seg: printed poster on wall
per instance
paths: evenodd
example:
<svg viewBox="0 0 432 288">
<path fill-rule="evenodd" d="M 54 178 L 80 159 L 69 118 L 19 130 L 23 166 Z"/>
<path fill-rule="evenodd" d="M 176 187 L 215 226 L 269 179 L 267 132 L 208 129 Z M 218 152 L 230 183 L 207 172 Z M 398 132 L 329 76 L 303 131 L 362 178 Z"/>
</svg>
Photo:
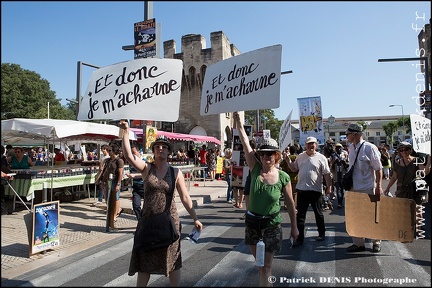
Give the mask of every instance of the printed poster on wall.
<svg viewBox="0 0 432 288">
<path fill-rule="evenodd" d="M 209 66 L 206 70 L 201 97 L 200 116 L 224 113 L 228 112 L 278 108 L 280 105 L 280 86 L 282 45 L 274 45 L 238 55 L 216 63 Z"/>
<path fill-rule="evenodd" d="M 156 47 L 157 43 L 156 28 L 156 21 L 154 17 L 153 19 L 149 19 L 141 22 L 134 23 L 134 59 L 152 57 L 156 56 Z"/>
<path fill-rule="evenodd" d="M 179 116 L 179 112 L 181 91 L 181 80 L 183 68 L 182 60 L 173 59 L 141 58 L 112 65 L 100 68 L 94 71 L 88 84 L 85 94 L 80 97 L 79 106 L 78 120 L 115 119 L 131 119 L 142 120 L 151 119 L 155 121 L 176 122 Z"/>
<path fill-rule="evenodd" d="M 146 127 L 146 151 L 148 151 L 149 150 L 152 143 L 156 140 L 157 134 L 157 127 L 147 126 Z"/>
<path fill-rule="evenodd" d="M 42 251 L 59 247 L 60 243 L 59 234 L 59 201 L 53 201 L 34 205 L 33 216 L 33 220 L 32 235 L 30 243 L 30 253 L 31 255 L 42 252 Z"/>
<path fill-rule="evenodd" d="M 232 157 L 231 161 L 232 165 L 231 176 L 231 186 L 234 187 L 243 188 L 245 185 L 247 176 L 249 172 L 249 168 L 247 165 L 244 155 L 243 146 L 240 139 L 237 129 L 233 129 L 233 138 Z"/>
<path fill-rule="evenodd" d="M 320 96 L 315 97 L 297 98 L 299 107 L 299 118 L 300 140 L 300 145 L 304 146 L 307 138 L 312 136 L 318 139 L 318 144 L 324 143 L 324 135 L 322 109 Z"/>
</svg>

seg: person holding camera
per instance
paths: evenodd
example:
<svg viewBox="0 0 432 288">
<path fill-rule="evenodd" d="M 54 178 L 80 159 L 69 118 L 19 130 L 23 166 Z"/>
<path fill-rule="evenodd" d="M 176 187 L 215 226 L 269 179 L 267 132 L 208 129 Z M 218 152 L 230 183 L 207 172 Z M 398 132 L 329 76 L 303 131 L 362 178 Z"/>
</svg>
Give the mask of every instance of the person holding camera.
<svg viewBox="0 0 432 288">
<path fill-rule="evenodd" d="M 342 144 L 338 143 L 335 146 L 335 152 L 331 154 L 330 161 L 330 165 L 333 176 L 333 179 L 335 183 L 338 206 L 339 209 L 343 207 L 344 189 L 342 183 L 342 175 L 346 173 L 348 166 L 348 154 L 343 148 Z"/>
</svg>

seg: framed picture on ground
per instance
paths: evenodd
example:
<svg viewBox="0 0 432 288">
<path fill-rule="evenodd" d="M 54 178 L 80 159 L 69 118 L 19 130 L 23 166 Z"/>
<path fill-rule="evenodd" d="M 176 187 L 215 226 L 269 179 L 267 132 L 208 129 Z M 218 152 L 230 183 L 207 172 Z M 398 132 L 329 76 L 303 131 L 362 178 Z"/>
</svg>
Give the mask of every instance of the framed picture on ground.
<svg viewBox="0 0 432 288">
<path fill-rule="evenodd" d="M 31 231 L 29 231 L 29 235 L 30 249 L 30 256 L 43 251 L 57 247 L 59 247 L 60 243 L 59 232 L 59 201 L 54 201 L 50 202 L 47 202 L 34 205 L 32 216 L 32 220 Z"/>
</svg>

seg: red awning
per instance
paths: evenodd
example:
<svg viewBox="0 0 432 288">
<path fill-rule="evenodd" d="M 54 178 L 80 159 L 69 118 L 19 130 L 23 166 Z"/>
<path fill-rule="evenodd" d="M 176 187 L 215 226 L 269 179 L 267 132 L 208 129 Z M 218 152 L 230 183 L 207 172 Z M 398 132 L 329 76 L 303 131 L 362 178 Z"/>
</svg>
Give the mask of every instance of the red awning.
<svg viewBox="0 0 432 288">
<path fill-rule="evenodd" d="M 167 137 L 168 139 L 172 140 L 183 141 L 204 142 L 212 143 L 216 144 L 221 145 L 221 141 L 211 136 L 205 136 L 197 135 L 183 134 L 179 133 L 162 131 L 158 130 L 156 135 L 163 135 Z M 130 128 L 136 135 L 138 139 L 142 139 L 143 131 L 143 129 L 137 128 Z"/>
</svg>

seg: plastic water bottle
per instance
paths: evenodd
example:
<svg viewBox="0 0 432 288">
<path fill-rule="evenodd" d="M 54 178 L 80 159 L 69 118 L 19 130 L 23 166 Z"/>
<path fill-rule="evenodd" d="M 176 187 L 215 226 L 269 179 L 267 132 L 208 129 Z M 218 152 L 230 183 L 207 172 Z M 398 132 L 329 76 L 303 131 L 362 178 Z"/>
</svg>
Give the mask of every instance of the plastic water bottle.
<svg viewBox="0 0 432 288">
<path fill-rule="evenodd" d="M 260 239 L 256 246 L 256 254 L 255 265 L 259 267 L 263 267 L 264 266 L 265 250 L 265 243 Z"/>
</svg>

